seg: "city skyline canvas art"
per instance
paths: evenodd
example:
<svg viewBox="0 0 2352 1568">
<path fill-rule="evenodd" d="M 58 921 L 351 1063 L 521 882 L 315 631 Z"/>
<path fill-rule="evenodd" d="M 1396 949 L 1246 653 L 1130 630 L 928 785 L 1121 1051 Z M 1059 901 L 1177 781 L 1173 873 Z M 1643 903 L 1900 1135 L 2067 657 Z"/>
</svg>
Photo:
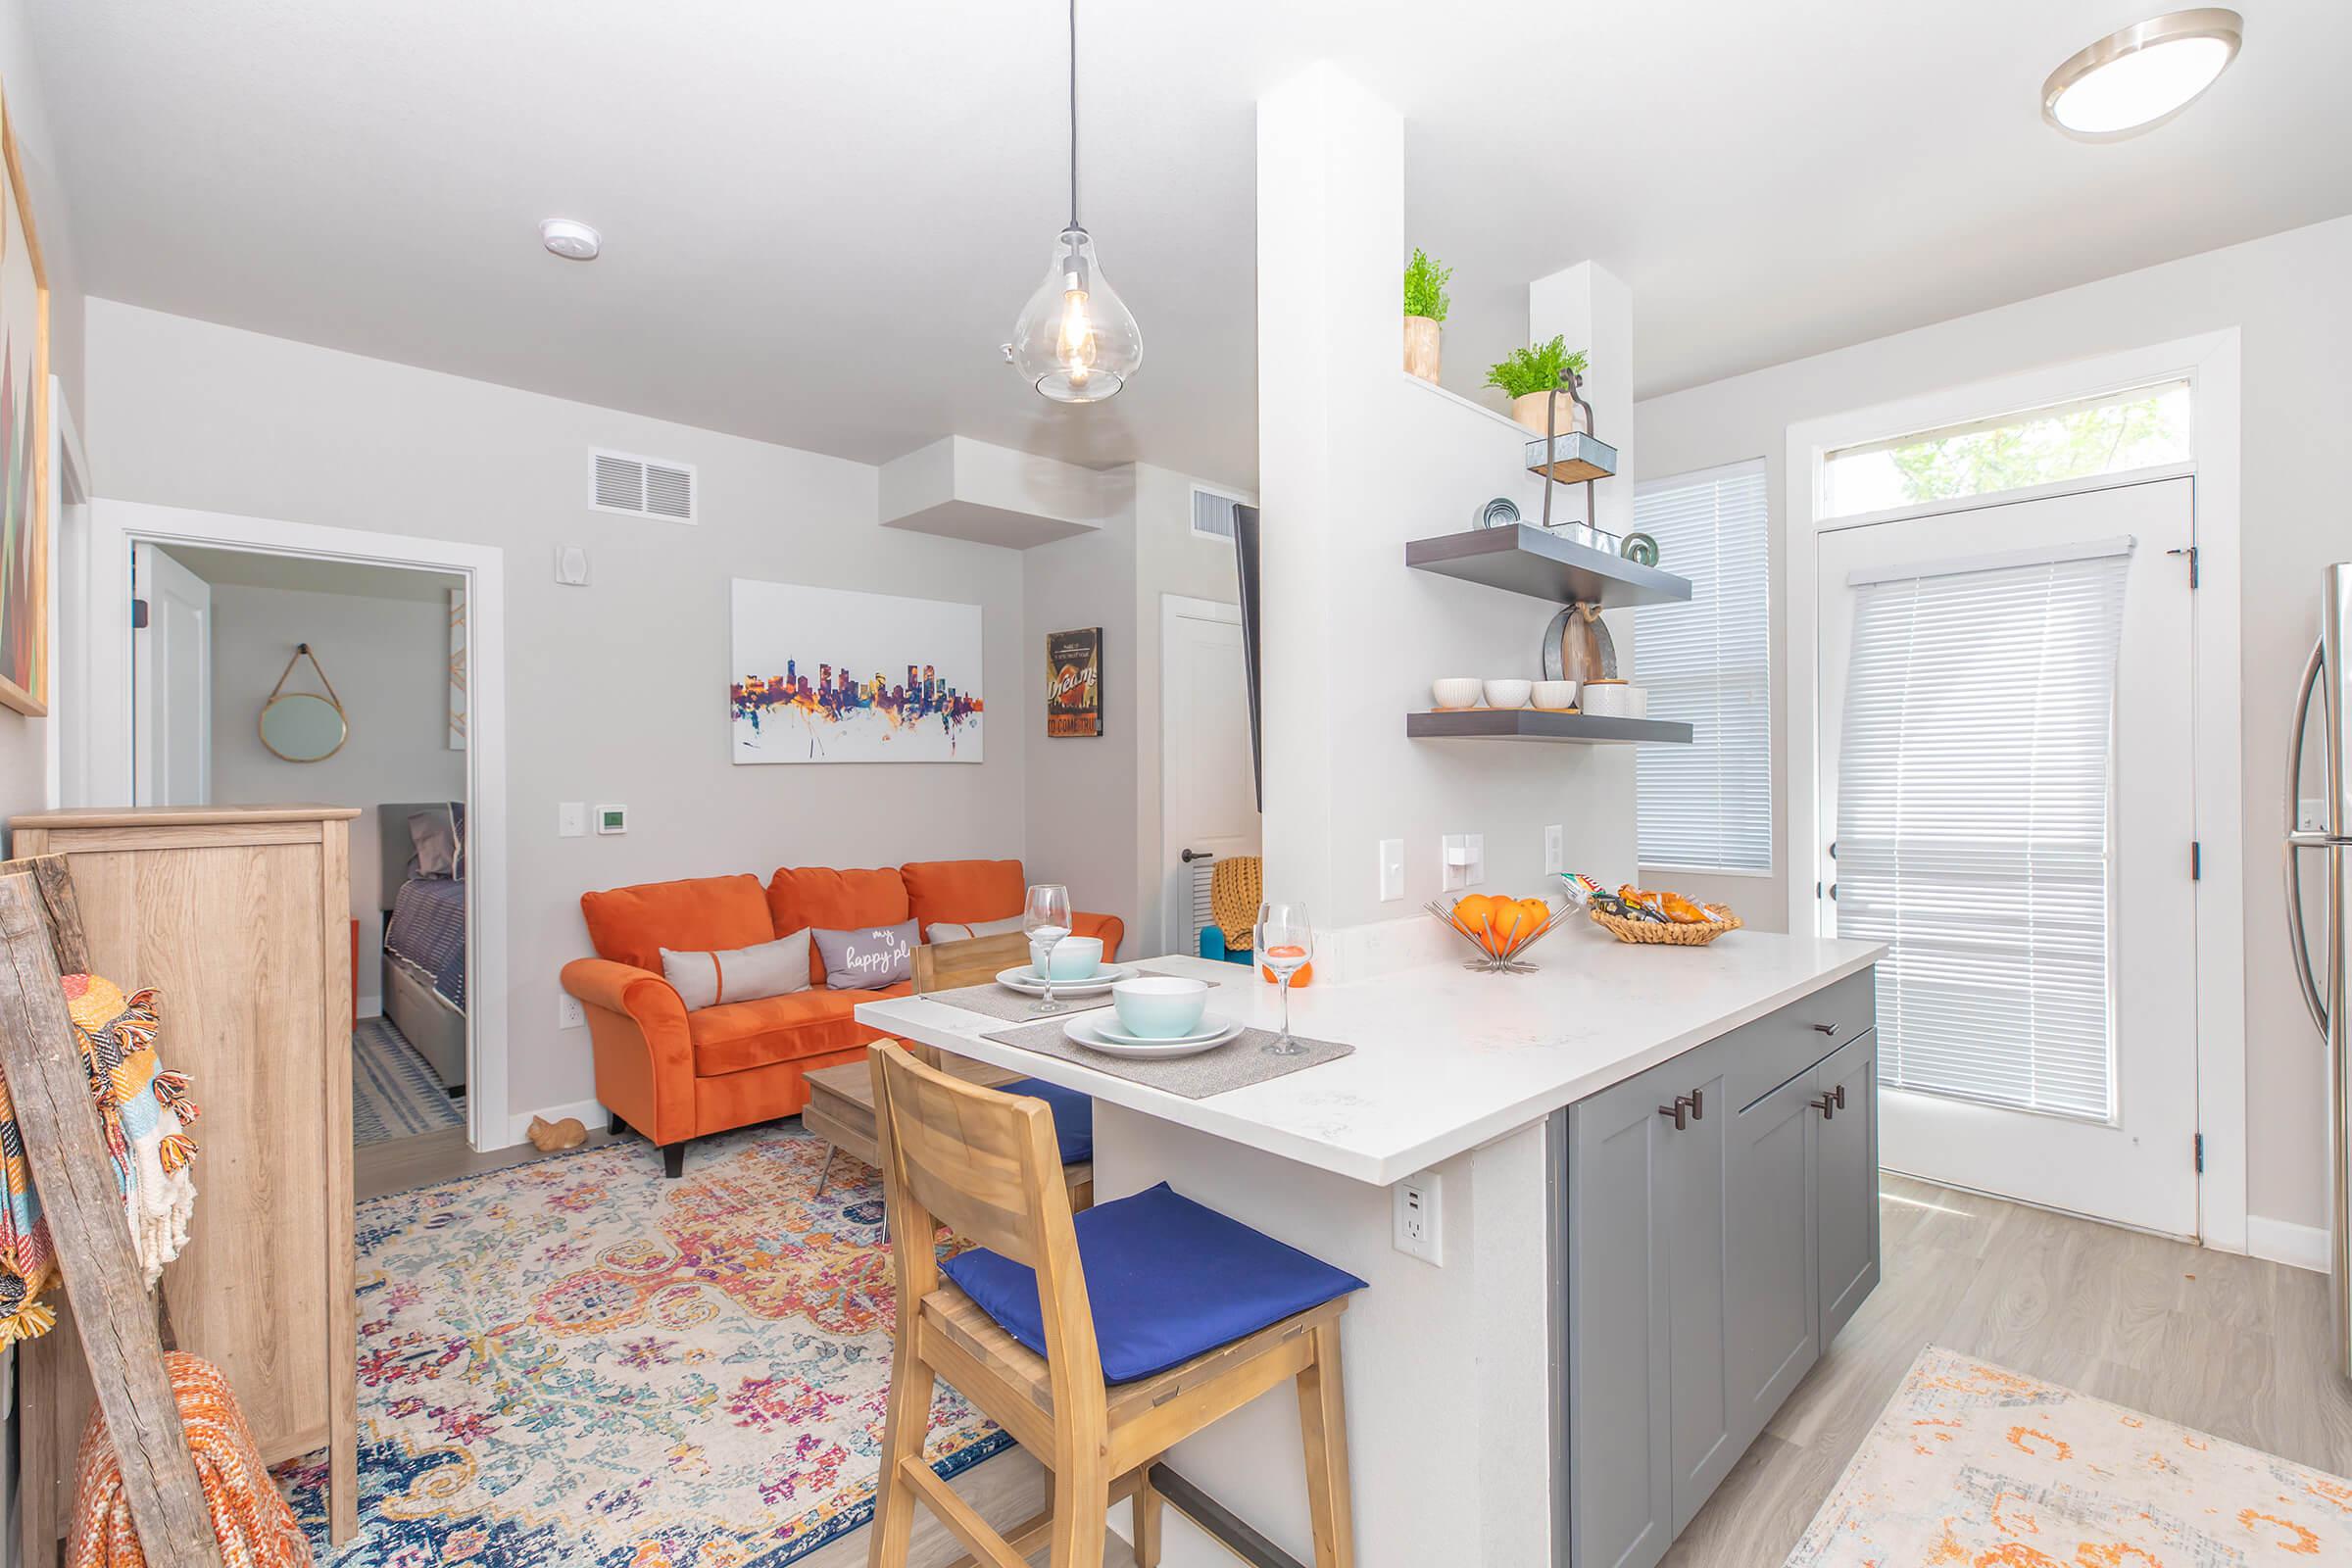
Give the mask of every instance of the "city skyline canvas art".
<svg viewBox="0 0 2352 1568">
<path fill-rule="evenodd" d="M 730 755 L 736 764 L 873 762 L 980 762 L 983 759 L 982 614 L 977 605 L 734 578 L 731 584 Z"/>
</svg>

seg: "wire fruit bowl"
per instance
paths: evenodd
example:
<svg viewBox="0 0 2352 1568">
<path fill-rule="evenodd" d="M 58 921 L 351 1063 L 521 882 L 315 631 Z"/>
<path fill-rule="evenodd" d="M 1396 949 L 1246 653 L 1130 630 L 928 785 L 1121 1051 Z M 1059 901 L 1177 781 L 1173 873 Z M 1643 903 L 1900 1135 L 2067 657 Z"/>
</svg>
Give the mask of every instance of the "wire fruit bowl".
<svg viewBox="0 0 2352 1568">
<path fill-rule="evenodd" d="M 1537 942 L 1567 921 L 1574 913 L 1572 906 L 1546 906 L 1548 913 L 1544 921 L 1531 925 L 1521 921 L 1506 932 L 1496 930 L 1491 919 L 1474 928 L 1457 919 L 1454 906 L 1434 899 L 1424 906 L 1427 911 L 1473 946 L 1478 955 L 1462 966 L 1475 972 L 1522 974 L 1536 972 L 1536 966 L 1520 958 Z"/>
</svg>

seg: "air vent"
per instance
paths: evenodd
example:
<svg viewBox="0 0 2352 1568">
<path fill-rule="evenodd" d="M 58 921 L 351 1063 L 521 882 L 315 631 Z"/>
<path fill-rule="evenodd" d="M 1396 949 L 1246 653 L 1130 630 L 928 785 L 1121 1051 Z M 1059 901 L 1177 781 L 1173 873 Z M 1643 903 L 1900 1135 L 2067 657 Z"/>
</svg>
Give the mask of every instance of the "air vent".
<svg viewBox="0 0 2352 1568">
<path fill-rule="evenodd" d="M 1229 542 L 1235 538 L 1235 507 L 1249 503 L 1240 497 L 1197 485 L 1192 488 L 1192 531 L 1195 535 Z"/>
<path fill-rule="evenodd" d="M 588 504 L 592 510 L 694 523 L 696 470 L 692 466 L 615 452 L 591 449 Z"/>
</svg>

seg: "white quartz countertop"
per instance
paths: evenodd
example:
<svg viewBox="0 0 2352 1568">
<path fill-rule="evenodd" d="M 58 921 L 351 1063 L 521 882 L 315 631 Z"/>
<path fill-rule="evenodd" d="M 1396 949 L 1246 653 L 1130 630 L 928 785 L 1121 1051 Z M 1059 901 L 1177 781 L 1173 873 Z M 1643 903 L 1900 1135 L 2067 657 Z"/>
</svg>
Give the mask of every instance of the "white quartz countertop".
<svg viewBox="0 0 2352 1568">
<path fill-rule="evenodd" d="M 1382 1187 L 1498 1137 L 1872 965 L 1886 949 L 1862 942 L 1740 931 L 1702 949 L 1626 945 L 1583 923 L 1557 932 L 1535 951 L 1538 973 L 1481 975 L 1450 959 L 1343 985 L 1314 984 L 1292 995 L 1294 1032 L 1354 1046 L 1351 1055 L 1197 1102 L 984 1037 L 1017 1026 L 915 996 L 860 1004 L 858 1020 L 892 1034 L 1062 1085 L 1131 1109 Z M 1153 967 L 1221 981 L 1209 1008 L 1270 1029 L 1278 1023 L 1277 994 L 1249 968 L 1187 956 L 1148 960 Z"/>
</svg>

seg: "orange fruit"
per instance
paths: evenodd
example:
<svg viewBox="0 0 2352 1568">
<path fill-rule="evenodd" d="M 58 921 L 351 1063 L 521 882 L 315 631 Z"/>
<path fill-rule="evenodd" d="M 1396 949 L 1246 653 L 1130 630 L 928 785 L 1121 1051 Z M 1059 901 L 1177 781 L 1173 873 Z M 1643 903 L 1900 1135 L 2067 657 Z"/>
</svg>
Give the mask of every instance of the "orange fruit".
<svg viewBox="0 0 2352 1568">
<path fill-rule="evenodd" d="M 1551 915 L 1550 906 L 1543 899 L 1525 899 L 1518 902 L 1521 912 L 1521 928 L 1523 936 L 1531 936 L 1543 927 Z"/>
<path fill-rule="evenodd" d="M 1456 924 L 1466 932 L 1475 936 L 1484 933 L 1493 922 L 1496 901 L 1487 895 L 1471 894 L 1463 897 L 1453 906 L 1453 917 Z"/>
<path fill-rule="evenodd" d="M 1521 938 L 1524 916 L 1520 901 L 1505 898 L 1498 898 L 1494 901 L 1492 919 L 1496 949 L 1507 952 Z"/>
</svg>

